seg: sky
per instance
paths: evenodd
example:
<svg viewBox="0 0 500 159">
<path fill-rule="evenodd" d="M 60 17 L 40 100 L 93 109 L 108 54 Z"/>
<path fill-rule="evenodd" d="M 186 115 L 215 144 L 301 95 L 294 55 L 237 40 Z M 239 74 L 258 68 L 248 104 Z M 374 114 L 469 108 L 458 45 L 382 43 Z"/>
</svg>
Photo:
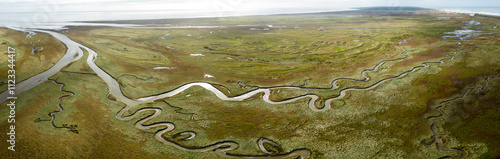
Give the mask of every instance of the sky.
<svg viewBox="0 0 500 159">
<path fill-rule="evenodd" d="M 500 0 L 395 0 L 285 0 L 182 0 L 2 0 L 0 3 L 0 23 L 6 24 L 29 23 L 52 23 L 66 21 L 116 20 L 139 19 L 187 18 L 198 17 L 234 16 L 243 15 L 259 15 L 283 13 L 296 13 L 345 10 L 350 8 L 376 6 L 410 6 L 436 8 L 438 6 L 445 6 L 451 8 L 461 6 L 493 6 L 500 7 Z"/>
</svg>

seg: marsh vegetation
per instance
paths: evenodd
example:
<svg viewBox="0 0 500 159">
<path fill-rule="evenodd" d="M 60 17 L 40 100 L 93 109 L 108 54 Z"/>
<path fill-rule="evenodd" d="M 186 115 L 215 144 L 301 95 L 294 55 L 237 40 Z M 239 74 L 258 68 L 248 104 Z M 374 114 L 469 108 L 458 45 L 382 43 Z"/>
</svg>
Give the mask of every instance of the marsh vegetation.
<svg viewBox="0 0 500 159">
<path fill-rule="evenodd" d="M 84 58 L 74 62 L 52 77 L 57 83 L 47 81 L 19 95 L 19 127 L 21 142 L 15 157 L 40 157 L 48 155 L 65 157 L 100 158 L 152 158 L 166 156 L 174 158 L 213 158 L 217 155 L 284 156 L 297 152 L 303 155 L 302 150 L 310 152 L 310 158 L 437 158 L 445 156 L 460 157 L 463 153 L 443 150 L 452 149 L 465 152 L 464 158 L 495 158 L 500 156 L 498 114 L 500 77 L 492 76 L 500 74 L 500 40 L 497 29 L 491 29 L 500 24 L 498 19 L 480 16 L 472 17 L 465 14 L 451 14 L 434 11 L 359 11 L 355 12 L 214 18 L 194 20 L 166 20 L 154 27 L 113 28 L 109 27 L 75 27 L 60 33 L 96 52 L 95 64 L 119 84 L 120 91 L 131 100 L 163 94 L 195 82 L 203 82 L 230 98 L 261 89 L 269 91 L 255 94 L 241 101 L 224 100 L 206 87 L 194 86 L 168 97 L 153 100 L 129 107 L 118 100 L 122 97 L 108 93 L 109 86 L 95 70 L 91 69 L 85 59 L 92 51 L 84 49 Z M 53 39 L 38 41 L 45 50 L 33 55 L 24 33 L 1 28 L 0 40 L 24 50 L 18 61 L 42 61 L 34 67 L 27 62 L 19 62 L 19 72 L 28 72 L 20 78 L 25 79 L 52 67 L 43 60 L 58 60 L 66 50 L 65 46 Z M 359 91 L 344 91 L 346 96 L 330 101 L 331 108 L 321 112 L 312 111 L 308 104 L 310 97 L 282 104 L 273 104 L 263 99 L 267 94 L 270 101 L 282 101 L 301 96 L 315 94 L 318 98 L 316 105 L 325 105 L 325 100 L 339 96 L 345 89 L 359 88 Z M 441 102 L 461 96 L 470 88 L 482 87 L 486 78 L 490 85 L 482 91 L 448 103 L 446 107 L 437 108 Z M 465 39 L 445 36 L 464 27 L 488 34 L 472 34 Z M 226 147 L 219 147 L 215 153 L 190 151 L 215 143 L 228 143 Z M 67 124 L 78 125 L 78 134 L 62 129 L 54 129 L 53 125 Z M 36 120 L 49 118 L 46 114 L 59 110 L 58 103 L 64 107 L 51 122 Z M 39 33 L 35 37 L 49 39 L 54 38 L 47 34 Z M 170 128 L 175 125 L 173 129 L 158 135 L 165 127 Z M 3 102 L 0 113 L 8 111 Z M 473 22 L 482 22 L 477 25 L 468 25 Z M 444 116 L 436 117 L 439 110 Z M 239 147 L 232 150 L 233 142 Z M 0 70 L 8 67 L 2 64 Z M 64 91 L 59 87 L 64 83 Z M 441 139 L 436 139 L 436 131 Z M 226 152 L 220 149 L 232 149 Z M 7 126 L 3 121 L 0 126 Z"/>
</svg>

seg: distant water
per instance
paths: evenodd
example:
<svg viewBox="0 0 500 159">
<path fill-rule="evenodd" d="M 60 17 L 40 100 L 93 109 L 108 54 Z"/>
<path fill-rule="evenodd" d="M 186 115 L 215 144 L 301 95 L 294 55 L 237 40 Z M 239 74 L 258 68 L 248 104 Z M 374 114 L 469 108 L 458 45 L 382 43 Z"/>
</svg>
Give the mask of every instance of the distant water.
<svg viewBox="0 0 500 159">
<path fill-rule="evenodd" d="M 286 14 L 295 13 L 306 13 L 323 12 L 340 11 L 353 10 L 355 9 L 343 8 L 289 8 L 287 9 L 264 9 L 256 11 L 252 10 L 205 10 L 114 10 L 92 11 L 44 11 L 40 9 L 36 10 L 30 10 L 23 12 L 6 12 L 0 11 L 0 27 L 5 26 L 27 28 L 59 29 L 69 23 L 75 24 L 85 25 L 82 23 L 76 23 L 83 21 L 103 21 L 126 20 L 136 20 L 159 19 L 175 19 L 192 18 L 215 17 L 241 16 L 254 15 Z M 99 24 L 91 24 L 95 26 Z"/>
<path fill-rule="evenodd" d="M 86 11 L 71 11 L 59 9 L 53 7 L 28 5 L 28 4 L 22 6 L 26 9 L 18 8 L 20 6 L 7 6 L 2 10 L 0 12 L 0 26 L 5 26 L 31 28 L 37 28 L 56 29 L 66 25 L 70 22 L 74 25 L 80 25 L 73 22 L 77 21 L 127 20 L 148 19 L 160 19 L 183 18 L 208 17 L 224 17 L 231 16 L 254 15 L 284 14 L 291 13 L 307 13 L 314 12 L 337 11 L 354 10 L 347 7 L 339 7 L 337 8 L 329 6 L 310 7 L 262 9 L 258 10 L 240 10 L 236 9 L 230 10 L 225 9 L 220 10 L 214 9 L 197 10 L 169 9 L 137 10 L 104 10 L 94 11 L 90 10 Z M 496 7 L 425 7 L 445 11 L 467 13 L 475 13 L 500 16 L 500 6 Z M 93 24 L 96 25 L 103 25 L 101 24 Z M 1 1 L 0 5 L 3 5 Z"/>
<path fill-rule="evenodd" d="M 462 7 L 430 7 L 428 8 L 436 9 L 444 11 L 454 12 L 467 13 L 475 13 L 489 15 L 500 16 L 500 6 L 490 6 L 486 7 L 470 6 L 466 6 Z"/>
</svg>

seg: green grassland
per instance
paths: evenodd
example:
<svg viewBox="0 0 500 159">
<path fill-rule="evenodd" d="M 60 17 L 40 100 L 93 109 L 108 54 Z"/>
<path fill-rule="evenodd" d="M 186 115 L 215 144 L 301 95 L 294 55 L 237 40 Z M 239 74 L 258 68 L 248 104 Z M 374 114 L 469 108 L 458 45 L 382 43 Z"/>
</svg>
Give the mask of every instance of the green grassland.
<svg viewBox="0 0 500 159">
<path fill-rule="evenodd" d="M 131 98 L 143 97 L 163 93 L 188 83 L 202 81 L 211 83 L 229 96 L 235 96 L 260 87 L 285 86 L 296 86 L 312 88 L 331 88 L 333 79 L 340 78 L 364 79 L 359 72 L 372 68 L 383 60 L 398 59 L 384 63 L 377 71 L 366 73 L 372 79 L 368 81 L 341 80 L 337 82 L 339 89 L 333 90 L 306 89 L 302 90 L 281 88 L 272 90 L 271 99 L 277 101 L 305 94 L 318 94 L 322 99 L 337 96 L 341 89 L 368 87 L 383 79 L 396 76 L 426 62 L 438 62 L 454 55 L 454 59 L 432 64 L 426 68 L 421 68 L 401 78 L 388 81 L 373 89 L 362 91 L 350 91 L 346 97 L 332 102 L 332 109 L 322 112 L 314 112 L 307 107 L 308 98 L 289 103 L 273 105 L 263 101 L 260 94 L 241 102 L 222 101 L 212 93 L 200 87 L 194 87 L 176 96 L 133 107 L 124 114 L 129 115 L 143 108 L 161 108 L 161 115 L 145 123 L 171 122 L 177 127 L 163 137 L 186 147 L 201 147 L 224 141 L 233 141 L 239 144 L 239 148 L 228 153 L 240 155 L 267 155 L 257 147 L 257 141 L 261 136 L 270 139 L 283 147 L 281 154 L 302 148 L 312 150 L 312 158 L 439 158 L 445 156 L 458 156 L 458 153 L 438 150 L 435 145 L 421 144 L 432 136 L 431 123 L 425 119 L 437 113 L 435 109 L 439 102 L 462 95 L 467 88 L 483 86 L 487 77 L 500 73 L 500 40 L 497 29 L 492 28 L 500 25 L 500 20 L 491 17 L 426 11 L 400 11 L 396 12 L 365 12 L 235 17 L 182 20 L 173 20 L 171 25 L 160 25 L 155 28 L 74 27 L 63 34 L 99 53 L 95 63 L 119 82 L 125 95 Z M 76 61 L 51 78 L 65 84 L 64 90 L 74 92 L 74 96 L 63 98 L 61 104 L 65 111 L 56 114 L 55 125 L 78 125 L 79 134 L 55 128 L 47 121 L 35 122 L 36 118 L 49 119 L 48 113 L 58 110 L 57 103 L 60 97 L 67 94 L 58 90 L 60 85 L 48 81 L 18 96 L 16 127 L 18 140 L 16 153 L 9 152 L 6 148 L 0 151 L 14 158 L 125 158 L 217 158 L 213 152 L 196 153 L 180 150 L 157 141 L 153 134 L 160 129 L 139 130 L 133 126 L 137 121 L 152 114 L 147 112 L 129 121 L 118 120 L 114 117 L 125 105 L 119 102 L 107 99 L 107 86 L 87 65 L 85 57 Z M 500 135 L 499 96 L 500 76 L 491 79 L 485 91 L 451 103 L 442 109 L 446 115 L 438 119 L 438 130 L 446 147 L 464 150 L 468 153 L 466 158 L 500 158 Z M 25 34 L 4 29 L 0 31 L 0 39 L 16 45 L 25 52 L 19 58 L 30 61 L 57 60 L 66 48 L 54 38 L 42 45 L 55 51 L 30 55 L 30 47 L 21 47 Z M 462 40 L 455 38 L 443 39 L 444 33 L 459 29 L 472 19 L 483 24 L 471 28 L 489 33 Z M 39 62 L 32 65 L 20 62 L 19 76 L 26 78 L 51 66 Z M 5 120 L 8 109 L 4 102 L 0 108 L 2 128 L 9 125 Z M 184 141 L 178 134 L 185 131 L 193 131 L 197 135 L 194 139 Z M 172 26 L 215 26 L 206 28 L 167 28 Z M 450 20 L 437 20 L 437 17 L 450 17 Z M 24 71 L 36 65 L 38 70 Z M 168 67 L 171 69 L 152 69 L 156 67 Z M 216 78 L 204 78 L 205 73 Z M 0 139 L 6 141 L 8 136 L 2 135 Z M 37 33 L 47 39 L 53 37 Z"/>
</svg>

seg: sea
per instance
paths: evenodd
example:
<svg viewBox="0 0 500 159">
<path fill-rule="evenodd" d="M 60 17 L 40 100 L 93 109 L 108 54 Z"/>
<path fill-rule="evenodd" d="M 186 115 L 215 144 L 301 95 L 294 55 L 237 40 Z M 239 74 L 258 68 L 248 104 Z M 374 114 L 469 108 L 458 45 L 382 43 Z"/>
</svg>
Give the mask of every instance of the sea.
<svg viewBox="0 0 500 159">
<path fill-rule="evenodd" d="M 470 6 L 464 7 L 466 6 L 460 7 L 441 6 L 436 6 L 438 7 L 427 7 L 430 8 L 445 11 L 451 12 L 468 13 L 473 13 L 489 15 L 500 16 L 500 6 Z"/>
</svg>

